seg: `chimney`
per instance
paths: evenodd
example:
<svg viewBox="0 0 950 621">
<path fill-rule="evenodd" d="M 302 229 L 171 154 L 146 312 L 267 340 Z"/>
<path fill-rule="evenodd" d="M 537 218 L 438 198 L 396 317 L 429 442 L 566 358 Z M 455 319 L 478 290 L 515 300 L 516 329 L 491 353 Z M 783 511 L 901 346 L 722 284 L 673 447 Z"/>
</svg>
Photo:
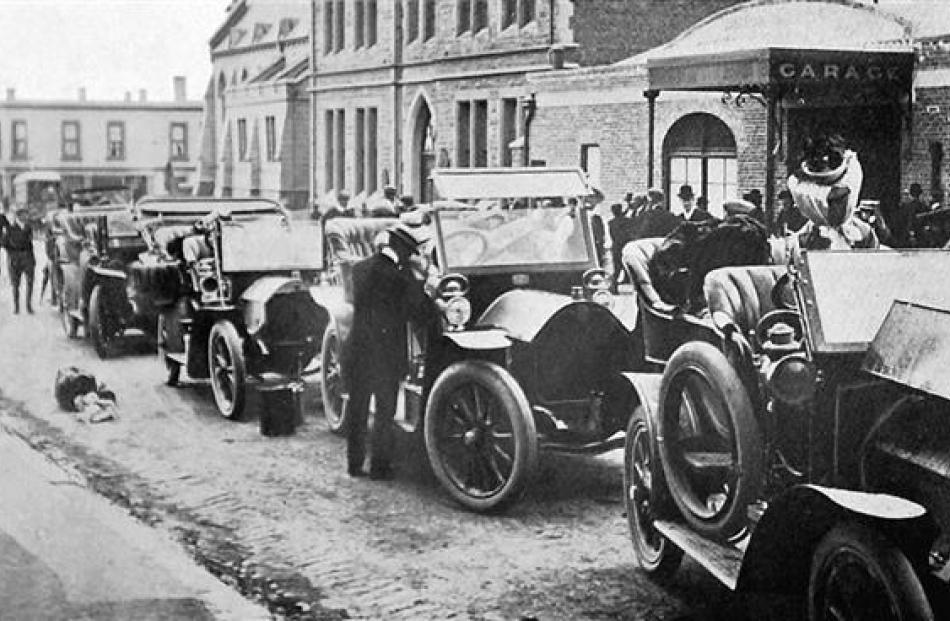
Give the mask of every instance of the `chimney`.
<svg viewBox="0 0 950 621">
<path fill-rule="evenodd" d="M 83 102 L 86 101 L 86 88 L 81 86 L 78 90 L 78 97 L 79 101 Z"/>
<path fill-rule="evenodd" d="M 127 102 L 131 102 L 132 100 L 132 95 L 131 91 L 126 91 L 124 95 L 124 101 Z"/>
<path fill-rule="evenodd" d="M 173 82 L 174 102 L 182 102 L 186 101 L 186 76 L 173 76 Z"/>
<path fill-rule="evenodd" d="M 146 102 L 147 100 L 147 93 L 146 89 L 139 89 L 139 102 Z"/>
<path fill-rule="evenodd" d="M 16 93 L 14 88 L 7 88 L 6 91 L 6 100 L 9 101 L 15 101 L 16 96 L 15 98 Z"/>
</svg>

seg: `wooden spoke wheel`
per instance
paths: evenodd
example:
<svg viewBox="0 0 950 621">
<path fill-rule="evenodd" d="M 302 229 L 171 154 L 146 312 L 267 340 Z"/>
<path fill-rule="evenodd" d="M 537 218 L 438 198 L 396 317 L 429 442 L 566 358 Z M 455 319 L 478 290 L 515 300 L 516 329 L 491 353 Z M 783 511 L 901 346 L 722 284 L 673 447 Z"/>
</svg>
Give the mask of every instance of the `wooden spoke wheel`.
<svg viewBox="0 0 950 621">
<path fill-rule="evenodd" d="M 209 366 L 212 390 L 217 408 L 224 417 L 231 419 L 239 419 L 244 412 L 247 386 L 246 367 L 241 338 L 233 324 L 227 320 L 219 320 L 211 329 L 208 346 Z"/>
<path fill-rule="evenodd" d="M 329 428 L 333 433 L 341 434 L 345 432 L 347 421 L 347 413 L 344 404 L 344 395 L 345 389 L 343 384 L 341 359 L 342 345 L 335 326 L 331 325 L 325 330 L 322 342 L 321 357 L 320 382 L 324 413 Z"/>
<path fill-rule="evenodd" d="M 120 314 L 116 292 L 101 284 L 97 284 L 93 288 L 89 301 L 88 318 L 87 326 L 97 354 L 104 359 L 109 357 L 113 352 L 116 342 L 122 335 L 125 329 L 124 323 Z"/>
</svg>

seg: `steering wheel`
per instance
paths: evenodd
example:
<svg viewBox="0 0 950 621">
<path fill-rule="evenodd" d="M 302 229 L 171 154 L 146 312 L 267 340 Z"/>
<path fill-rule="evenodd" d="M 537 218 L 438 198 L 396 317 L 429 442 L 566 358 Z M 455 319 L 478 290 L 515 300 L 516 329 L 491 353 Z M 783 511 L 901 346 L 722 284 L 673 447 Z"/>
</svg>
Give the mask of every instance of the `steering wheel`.
<svg viewBox="0 0 950 621">
<path fill-rule="evenodd" d="M 464 265 L 471 265 L 480 263 L 487 253 L 489 246 L 489 241 L 485 234 L 474 229 L 464 229 L 450 233 L 444 237 L 443 242 L 446 248 L 446 255 L 452 257 L 453 262 Z"/>
<path fill-rule="evenodd" d="M 782 274 L 773 286 L 771 293 L 771 301 L 776 309 L 798 311 L 798 305 L 792 280 L 792 272 L 787 272 Z"/>
</svg>

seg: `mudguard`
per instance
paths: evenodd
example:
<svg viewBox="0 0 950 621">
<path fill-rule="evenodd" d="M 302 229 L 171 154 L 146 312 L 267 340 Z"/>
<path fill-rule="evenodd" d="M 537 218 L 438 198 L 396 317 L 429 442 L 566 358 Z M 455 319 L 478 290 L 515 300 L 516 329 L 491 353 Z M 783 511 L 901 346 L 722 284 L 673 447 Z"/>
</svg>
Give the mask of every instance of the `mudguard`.
<svg viewBox="0 0 950 621">
<path fill-rule="evenodd" d="M 917 503 L 892 495 L 870 493 L 811 485 L 799 485 L 791 488 L 774 499 L 754 530 L 745 553 L 736 590 L 801 594 L 807 587 L 813 550 L 823 536 L 837 524 L 848 521 L 865 523 L 887 536 L 913 559 L 925 558 L 930 545 L 938 531 L 926 509 Z"/>
<path fill-rule="evenodd" d="M 659 427 L 659 402 L 660 388 L 662 377 L 662 373 L 641 373 L 623 372 L 622 376 L 634 389 L 639 405 L 643 406 L 651 437 L 657 440 L 656 433 Z"/>
<path fill-rule="evenodd" d="M 560 310 L 574 301 L 570 296 L 541 291 L 516 289 L 502 294 L 491 303 L 475 324 L 480 327 L 489 327 L 501 329 L 512 338 L 524 342 L 531 342 L 548 320 Z"/>
<path fill-rule="evenodd" d="M 343 288 L 338 286 L 319 285 L 310 288 L 311 295 L 317 304 L 327 310 L 330 316 L 330 325 L 334 326 L 341 343 L 345 341 L 352 327 L 353 317 L 353 305 L 345 300 Z"/>
<path fill-rule="evenodd" d="M 127 280 L 127 275 L 124 271 L 100 266 L 89 266 L 90 271 L 100 277 L 114 279 L 123 280 Z"/>
<path fill-rule="evenodd" d="M 485 330 L 452 332 L 445 332 L 443 335 L 464 350 L 491 350 L 504 349 L 509 348 L 512 342 L 503 330 L 499 329 L 489 329 Z"/>
</svg>

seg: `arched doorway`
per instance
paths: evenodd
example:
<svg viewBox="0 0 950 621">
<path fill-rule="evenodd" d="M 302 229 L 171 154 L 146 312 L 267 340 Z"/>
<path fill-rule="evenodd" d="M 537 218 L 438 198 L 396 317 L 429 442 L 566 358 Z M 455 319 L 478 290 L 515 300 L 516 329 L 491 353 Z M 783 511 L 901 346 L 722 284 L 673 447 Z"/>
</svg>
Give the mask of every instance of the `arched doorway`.
<svg viewBox="0 0 950 621">
<path fill-rule="evenodd" d="M 670 199 L 671 209 L 674 214 L 683 212 L 681 206 L 675 196 L 682 185 L 691 185 L 696 196 L 705 196 L 708 200 L 709 212 L 719 217 L 723 216 L 722 205 L 724 201 L 736 198 L 738 194 L 737 152 L 735 138 L 727 125 L 714 115 L 706 113 L 693 113 L 678 119 L 669 130 L 663 142 L 664 174 L 667 195 Z"/>
<path fill-rule="evenodd" d="M 433 199 L 431 185 L 429 181 L 430 174 L 435 165 L 436 156 L 435 141 L 435 128 L 432 114 L 425 97 L 420 96 L 417 100 L 413 119 L 411 149 L 411 174 L 409 186 L 410 191 L 417 202 L 429 202 Z"/>
</svg>

